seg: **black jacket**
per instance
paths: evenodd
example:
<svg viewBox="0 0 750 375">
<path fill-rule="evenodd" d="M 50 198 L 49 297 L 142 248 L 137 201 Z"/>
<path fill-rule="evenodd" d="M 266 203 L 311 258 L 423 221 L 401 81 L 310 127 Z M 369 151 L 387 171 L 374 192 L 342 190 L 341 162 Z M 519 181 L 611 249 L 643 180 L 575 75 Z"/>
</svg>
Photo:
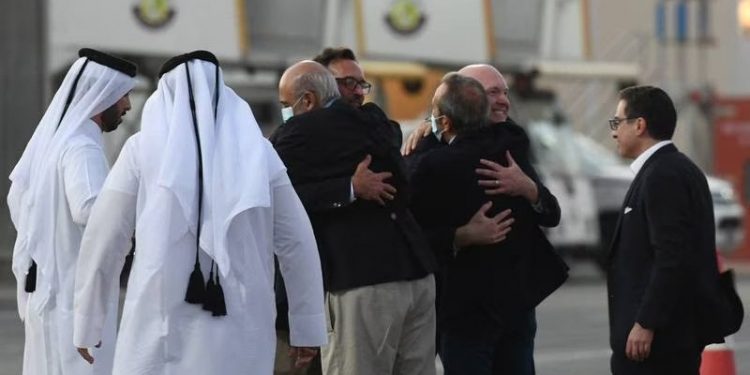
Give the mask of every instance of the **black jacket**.
<svg viewBox="0 0 750 375">
<path fill-rule="evenodd" d="M 646 161 L 634 180 L 625 198 L 609 254 L 608 292 L 610 327 L 610 342 L 613 352 L 612 370 L 616 373 L 628 373 L 626 369 L 634 365 L 625 358 L 625 346 L 629 333 L 635 322 L 655 332 L 649 360 L 665 365 L 681 363 L 675 357 L 687 356 L 702 348 L 706 343 L 718 340 L 711 331 L 710 322 L 720 318 L 711 312 L 716 303 L 714 299 L 720 295 L 720 281 L 715 253 L 714 222 L 712 199 L 704 173 L 671 144 L 659 149 Z"/>
<path fill-rule="evenodd" d="M 442 331 L 471 338 L 492 338 L 501 333 L 503 326 L 514 322 L 560 285 L 567 275 L 567 268 L 557 256 L 538 225 L 554 226 L 559 222 L 560 212 L 555 197 L 539 182 L 524 153 L 515 148 L 514 158 L 526 173 L 536 180 L 543 209 L 541 213 L 535 211 L 525 198 L 501 195 L 489 196 L 477 183 L 480 177 L 475 172 L 481 158 L 492 160 L 507 166 L 504 153 L 511 148 L 508 138 L 500 138 L 499 124 L 476 133 L 456 137 L 450 146 L 440 144 L 432 135 L 423 139 L 410 161 L 413 172 L 412 181 L 414 192 L 412 207 L 415 215 L 427 234 L 432 248 L 441 262 L 439 318 Z M 506 240 L 496 245 L 470 247 L 460 250 L 454 257 L 453 236 L 456 228 L 467 223 L 475 212 L 490 199 L 494 204 L 489 214 L 493 215 L 507 208 L 511 208 L 515 223 Z"/>
<path fill-rule="evenodd" d="M 436 264 L 420 229 L 409 209 L 409 189 L 404 162 L 399 152 L 394 126 L 375 104 L 367 104 L 360 108 L 352 108 L 339 100 L 328 107 L 292 117 L 274 136 L 276 150 L 286 166 L 290 178 L 311 220 L 320 253 L 326 290 L 333 291 L 387 282 L 416 279 L 434 272 Z M 359 200 L 350 203 L 351 179 L 356 167 L 368 154 L 372 156 L 371 170 L 376 172 L 389 171 L 394 176 L 387 181 L 398 189 L 395 199 L 382 206 L 375 202 Z"/>
<path fill-rule="evenodd" d="M 328 210 L 339 207 L 348 203 L 351 198 L 351 175 L 349 175 L 295 185 L 295 189 L 304 204 L 307 212 L 316 212 Z M 388 119 L 384 112 L 373 103 L 367 103 L 360 107 L 362 114 L 381 124 L 388 124 L 384 127 L 390 129 L 390 133 L 385 135 L 396 148 L 400 148 L 402 141 L 402 133 L 399 124 L 394 121 Z M 270 142 L 275 145 L 280 135 L 287 133 L 285 128 L 286 124 L 281 124 L 269 137 Z"/>
</svg>

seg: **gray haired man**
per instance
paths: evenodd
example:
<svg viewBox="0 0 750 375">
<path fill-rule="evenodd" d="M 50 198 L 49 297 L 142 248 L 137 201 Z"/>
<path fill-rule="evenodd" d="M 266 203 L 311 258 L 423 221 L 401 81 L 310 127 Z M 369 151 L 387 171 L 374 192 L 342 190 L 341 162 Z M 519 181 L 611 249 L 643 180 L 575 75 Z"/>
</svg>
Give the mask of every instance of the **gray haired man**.
<svg viewBox="0 0 750 375">
<path fill-rule="evenodd" d="M 323 66 L 313 60 L 305 60 L 297 63 L 288 68 L 282 75 L 279 82 L 279 102 L 282 107 L 281 112 L 284 123 L 292 117 L 314 110 L 326 107 L 340 96 L 336 82 L 332 74 Z M 277 331 L 277 347 L 274 375 L 320 374 L 320 361 L 318 356 L 309 367 L 305 366 L 301 367 L 294 363 L 287 353 L 289 349 L 289 323 L 287 314 L 288 304 L 284 282 L 279 271 L 277 262 L 275 282 L 277 313 L 276 327 Z M 268 138 L 272 143 L 276 142 L 279 133 L 278 129 Z"/>
<path fill-rule="evenodd" d="M 325 67 L 316 62 L 309 60 L 304 60 L 293 65 L 284 72 L 279 83 L 279 101 L 282 107 L 282 119 L 285 123 L 292 116 L 308 112 L 312 110 L 324 107 L 340 96 L 337 84 L 334 78 Z"/>
</svg>

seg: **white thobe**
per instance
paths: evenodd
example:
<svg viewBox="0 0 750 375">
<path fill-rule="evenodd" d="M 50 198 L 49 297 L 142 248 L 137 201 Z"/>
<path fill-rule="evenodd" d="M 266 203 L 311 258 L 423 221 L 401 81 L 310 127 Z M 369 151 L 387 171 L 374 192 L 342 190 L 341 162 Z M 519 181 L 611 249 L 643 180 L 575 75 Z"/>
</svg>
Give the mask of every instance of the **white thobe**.
<svg viewBox="0 0 750 375">
<path fill-rule="evenodd" d="M 96 349 L 94 353 L 100 359 L 93 367 L 81 359 L 73 344 L 73 313 L 74 279 L 81 240 L 93 204 L 107 176 L 108 165 L 102 145 L 102 136 L 99 127 L 90 119 L 81 128 L 81 132 L 71 138 L 66 148 L 62 153 L 57 165 L 55 212 L 48 214 L 56 216 L 53 253 L 56 280 L 48 280 L 54 287 L 55 292 L 47 302 L 41 303 L 36 299 L 47 298 L 41 293 L 30 293 L 20 296 L 29 300 L 21 314 L 24 321 L 25 338 L 23 375 L 52 375 L 65 374 L 78 375 L 111 373 L 112 360 L 114 351 L 110 348 Z M 116 309 L 102 322 L 103 332 L 102 339 L 111 342 L 115 339 L 116 319 Z M 105 302 L 116 307 L 116 295 Z M 19 293 L 23 293 L 24 280 L 19 280 Z"/>
<path fill-rule="evenodd" d="M 180 212 L 173 195 L 165 194 L 166 189 L 154 183 L 146 183 L 141 176 L 142 164 L 150 162 L 139 157 L 139 134 L 135 134 L 125 145 L 106 182 L 91 215 L 91 222 L 84 236 L 76 279 L 75 344 L 80 347 L 91 347 L 99 341 L 103 322 L 108 311 L 105 303 L 117 280 L 115 276 L 128 250 L 132 233 L 136 232 L 136 252 L 129 280 L 115 354 L 113 374 L 272 374 L 275 350 L 274 253 L 278 256 L 290 303 L 291 344 L 295 346 L 321 346 L 327 341 L 320 262 L 310 222 L 284 170 L 270 179 L 271 207 L 255 207 L 239 214 L 230 226 L 227 238 L 231 267 L 226 277 L 221 278 L 227 309 L 227 316 L 214 317 L 201 307 L 184 301 L 189 278 L 195 261 L 196 238 Z M 204 277 L 208 278 L 211 259 L 201 251 L 201 263 Z M 158 225 L 142 225 L 159 216 Z M 265 152 L 274 152 L 269 143 L 264 140 Z"/>
</svg>

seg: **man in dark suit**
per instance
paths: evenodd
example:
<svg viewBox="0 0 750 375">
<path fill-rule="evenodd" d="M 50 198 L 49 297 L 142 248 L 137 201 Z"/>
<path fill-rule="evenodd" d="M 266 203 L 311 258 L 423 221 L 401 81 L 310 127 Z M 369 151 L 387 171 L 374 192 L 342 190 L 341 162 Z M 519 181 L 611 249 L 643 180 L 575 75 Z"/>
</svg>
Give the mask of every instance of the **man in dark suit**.
<svg viewBox="0 0 750 375">
<path fill-rule="evenodd" d="M 505 334 L 526 317 L 529 311 L 562 282 L 566 269 L 539 228 L 540 224 L 555 225 L 559 219 L 559 207 L 556 217 L 535 206 L 556 206 L 555 199 L 543 185 L 535 183 L 533 191 L 537 198 L 531 202 L 526 195 L 497 194 L 488 195 L 486 189 L 494 190 L 498 185 L 493 182 L 488 189 L 477 183 L 476 171 L 481 159 L 502 169 L 522 169 L 511 154 L 509 141 L 498 142 L 496 126 L 487 126 L 488 98 L 481 84 L 477 80 L 454 73 L 445 76 L 433 99 L 433 108 L 430 120 L 433 133 L 421 141 L 412 158 L 417 158 L 412 181 L 414 192 L 412 209 L 430 239 L 431 245 L 441 261 L 441 286 L 439 310 L 441 333 L 440 354 L 447 374 L 518 374 L 504 363 Z M 480 218 L 493 221 L 502 230 L 492 239 L 467 243 L 460 241 L 456 230 Z M 550 272 L 539 280 L 535 280 L 537 267 Z M 552 263 L 535 264 L 533 256 L 541 256 Z M 503 219 L 512 212 L 511 222 Z M 507 226 L 512 222 L 512 230 Z"/>
<path fill-rule="evenodd" d="M 487 189 L 486 193 L 492 195 L 501 194 L 523 197 L 538 211 L 538 219 L 540 226 L 555 227 L 560 222 L 560 207 L 553 195 L 540 195 L 540 191 L 547 191 L 530 162 L 530 143 L 527 133 L 508 116 L 511 106 L 508 94 L 508 85 L 501 73 L 493 66 L 485 64 L 473 64 L 463 68 L 457 73 L 477 80 L 485 90 L 489 107 L 489 120 L 492 131 L 489 135 L 499 146 L 506 147 L 517 162 L 515 167 L 504 167 L 490 160 L 481 160 L 482 166 L 475 171 L 484 178 L 479 183 Z M 535 312 L 533 308 L 520 315 L 513 324 L 507 324 L 497 344 L 499 357 L 496 362 L 503 364 L 502 372 L 517 375 L 533 375 L 535 371 L 533 354 L 536 329 Z M 436 237 L 443 242 L 454 243 L 459 247 L 494 243 L 500 226 L 497 217 L 488 217 L 484 211 L 475 213 L 469 221 L 458 227 L 428 233 L 431 238 Z M 425 124 L 411 134 L 404 147 L 404 153 L 411 156 L 407 159 L 412 170 L 419 164 L 419 160 L 431 150 L 445 145 L 433 136 L 429 124 Z M 525 244 L 526 249 L 534 246 L 534 241 Z"/>
<path fill-rule="evenodd" d="M 609 255 L 608 292 L 610 325 L 611 367 L 613 374 L 698 374 L 703 347 L 711 339 L 704 335 L 701 327 L 704 323 L 701 312 L 706 304 L 706 297 L 717 294 L 718 269 L 715 255 L 714 222 L 712 200 L 703 172 L 670 142 L 676 126 L 676 112 L 670 97 L 658 87 L 641 86 L 622 89 L 615 116 L 609 122 L 620 155 L 634 160 L 631 167 L 636 176 L 625 198 Z"/>
<path fill-rule="evenodd" d="M 268 139 L 275 144 L 285 122 L 294 116 L 329 106 L 332 102 L 340 97 L 336 82 L 328 71 L 322 65 L 310 60 L 306 60 L 293 64 L 282 75 L 279 82 L 279 100 L 283 122 L 281 126 L 274 131 Z M 276 296 L 277 316 L 276 320 L 277 344 L 274 375 L 314 375 L 322 373 L 319 354 L 316 356 L 308 367 L 298 366 L 290 352 L 306 350 L 306 348 L 292 349 L 289 344 L 289 335 L 290 331 L 288 315 L 289 308 L 284 281 L 277 260 L 275 264 L 276 269 L 274 287 Z M 314 183 L 304 187 L 299 186 L 295 187 L 298 195 L 314 196 L 319 189 Z"/>
<path fill-rule="evenodd" d="M 327 374 L 434 374 L 435 292 L 433 273 L 436 268 L 434 257 L 409 209 L 409 187 L 402 158 L 394 141 L 393 125 L 378 107 L 370 103 L 357 107 L 336 99 L 328 107 L 294 115 L 278 131 L 275 137 L 275 148 L 287 167 L 287 172 L 311 219 L 321 257 L 329 323 L 329 344 L 322 349 L 323 372 Z M 361 189 L 362 181 L 369 181 L 365 190 Z"/>
</svg>

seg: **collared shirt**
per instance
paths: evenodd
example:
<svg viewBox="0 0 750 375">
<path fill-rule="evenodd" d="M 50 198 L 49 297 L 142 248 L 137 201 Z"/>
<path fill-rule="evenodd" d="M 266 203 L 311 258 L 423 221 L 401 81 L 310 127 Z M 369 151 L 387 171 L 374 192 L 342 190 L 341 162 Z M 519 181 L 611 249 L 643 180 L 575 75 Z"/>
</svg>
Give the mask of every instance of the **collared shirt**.
<svg viewBox="0 0 750 375">
<path fill-rule="evenodd" d="M 636 176 L 640 170 L 646 162 L 656 151 L 665 146 L 674 143 L 670 140 L 664 140 L 666 141 L 661 141 L 653 145 L 641 154 L 630 164 L 630 169 Z"/>
</svg>

